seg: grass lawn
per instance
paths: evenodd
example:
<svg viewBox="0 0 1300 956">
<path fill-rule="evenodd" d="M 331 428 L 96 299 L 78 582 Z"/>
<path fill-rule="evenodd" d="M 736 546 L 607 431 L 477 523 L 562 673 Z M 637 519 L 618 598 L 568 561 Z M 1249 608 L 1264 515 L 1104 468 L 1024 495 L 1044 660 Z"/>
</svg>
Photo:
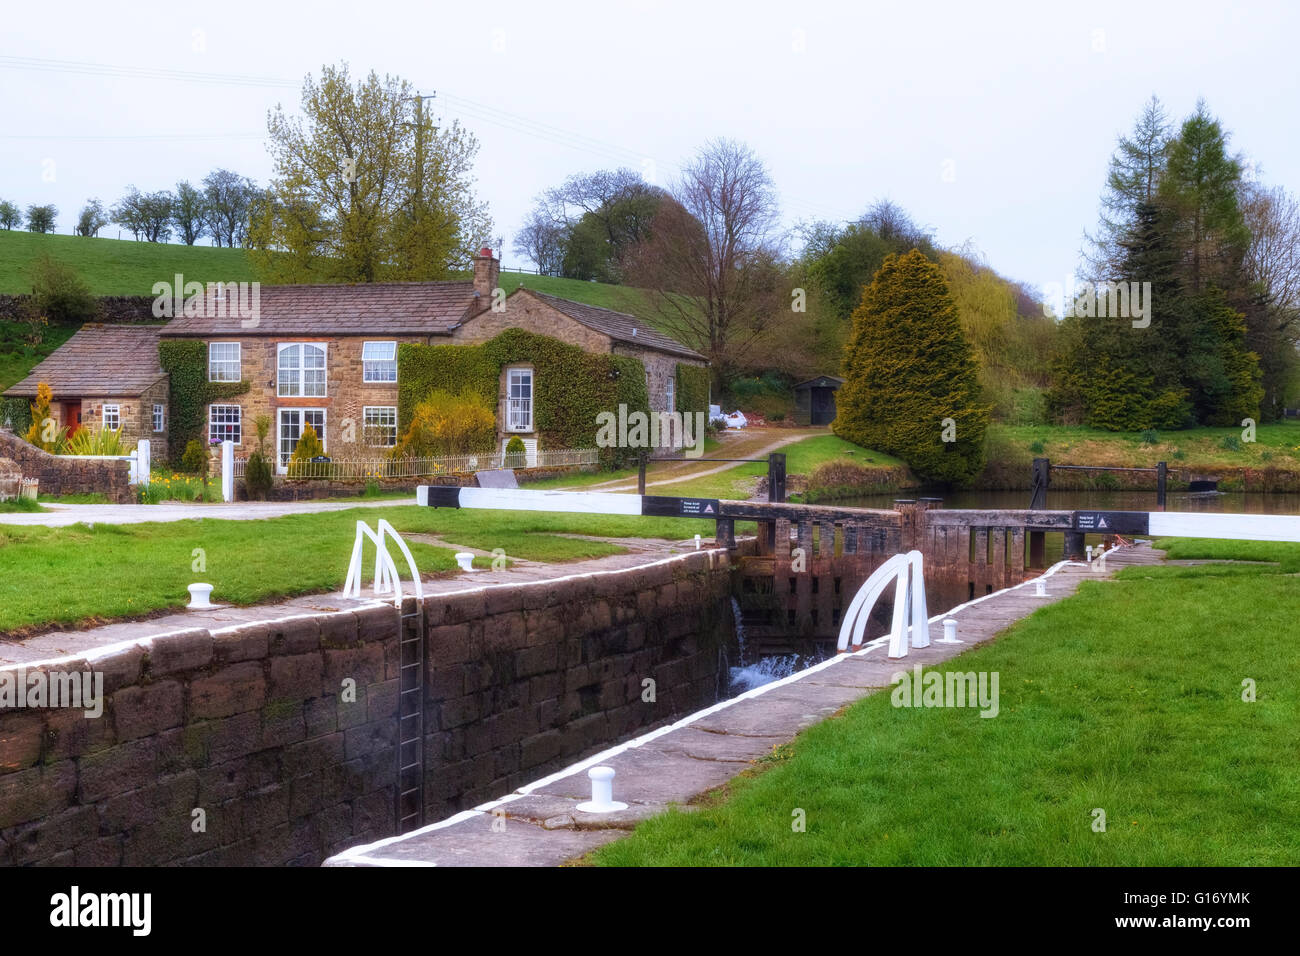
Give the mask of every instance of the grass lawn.
<svg viewBox="0 0 1300 956">
<path fill-rule="evenodd" d="M 808 475 L 818 466 L 828 461 L 843 460 L 871 467 L 890 467 L 903 465 L 901 461 L 883 453 L 861 447 L 832 435 L 819 435 L 783 447 L 781 451 L 786 454 L 786 475 Z M 739 465 L 722 472 L 697 479 L 653 489 L 654 493 L 742 500 L 749 497 L 753 478 L 766 475 L 768 470 L 766 461 Z M 652 470 L 648 480 L 654 480 Z"/>
<path fill-rule="evenodd" d="M 29 330 L 25 323 L 0 320 L 0 392 L 25 378 L 31 370 L 74 334 L 76 327 L 57 325 L 47 326 L 40 345 L 34 346 L 27 343 L 24 337 Z M 2 252 L 0 254 L 0 269 L 4 269 Z M 7 234 L 0 230 L 0 236 Z"/>
<path fill-rule="evenodd" d="M 4 501 L 0 501 L 0 513 L 33 513 L 46 511 L 49 509 L 44 508 L 34 499 L 20 497 Z"/>
<path fill-rule="evenodd" d="M 658 537 L 685 539 L 698 532 L 712 536 L 713 521 L 491 512 L 394 506 L 249 521 L 206 519 L 130 525 L 79 525 L 67 528 L 0 526 L 0 634 L 55 623 L 67 624 L 132 616 L 185 605 L 188 585 L 197 581 L 212 583 L 216 602 L 243 604 L 341 588 L 358 518 L 373 523 L 386 517 L 400 533 L 433 533 L 451 544 L 490 550 L 501 547 L 508 558 L 542 561 L 566 561 L 620 552 L 618 546 L 557 536 L 554 531 L 613 537 Z M 454 571 L 454 550 L 411 541 L 417 567 L 424 573 Z M 206 570 L 193 571 L 196 547 L 203 549 Z M 479 558 L 475 565 L 486 566 L 491 558 Z"/>
<path fill-rule="evenodd" d="M 1300 862 L 1300 657 L 1293 635 L 1300 604 L 1300 545 L 1187 541 L 1171 542 L 1171 556 L 1272 560 L 1277 564 L 1128 568 L 1111 581 L 1085 582 L 1076 596 L 1036 612 L 995 641 L 937 669 L 1000 673 L 1000 714 L 989 720 L 973 709 L 893 708 L 888 692 L 876 693 L 808 731 L 728 787 L 704 810 L 662 814 L 591 857 L 601 865 L 1294 865 Z M 1243 702 L 1243 679 L 1256 681 L 1257 701 Z M 1092 831 L 1095 807 L 1106 811 L 1106 832 Z M 806 833 L 792 831 L 795 808 L 806 812 Z"/>
<path fill-rule="evenodd" d="M 1048 457 L 1055 463 L 1149 467 L 1164 459 L 1172 467 L 1232 468 L 1236 467 L 1300 469 L 1300 423 L 1257 425 L 1255 442 L 1241 442 L 1243 428 L 1198 428 L 1181 431 L 1155 432 L 1155 442 L 1144 443 L 1141 433 L 1115 433 L 1078 426 L 990 426 L 989 433 L 991 457 L 1024 464 L 1026 477 L 1033 457 Z"/>
</svg>

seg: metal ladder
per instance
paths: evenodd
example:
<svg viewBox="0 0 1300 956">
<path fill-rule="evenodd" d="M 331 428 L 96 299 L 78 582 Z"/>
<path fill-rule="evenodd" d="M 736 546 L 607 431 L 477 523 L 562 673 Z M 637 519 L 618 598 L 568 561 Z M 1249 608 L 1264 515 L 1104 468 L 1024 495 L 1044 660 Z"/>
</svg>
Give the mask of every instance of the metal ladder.
<svg viewBox="0 0 1300 956">
<path fill-rule="evenodd" d="M 425 635 L 423 605 L 420 600 L 411 600 L 413 613 L 405 613 L 406 600 L 399 618 L 399 681 L 396 810 L 397 831 L 399 835 L 421 827 L 424 821 L 423 787 L 424 773 L 424 653 Z"/>
</svg>

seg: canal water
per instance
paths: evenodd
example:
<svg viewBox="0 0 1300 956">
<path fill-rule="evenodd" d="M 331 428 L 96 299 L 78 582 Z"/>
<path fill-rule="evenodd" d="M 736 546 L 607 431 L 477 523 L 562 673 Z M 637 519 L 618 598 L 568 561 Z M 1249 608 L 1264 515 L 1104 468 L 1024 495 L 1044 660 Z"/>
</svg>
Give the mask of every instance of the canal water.
<svg viewBox="0 0 1300 956">
<path fill-rule="evenodd" d="M 833 648 L 814 647 L 811 653 L 756 656 L 748 653 L 738 605 L 736 606 L 738 658 L 730 668 L 730 696 L 735 695 L 789 675 L 817 663 L 833 653 Z M 1268 494 L 1230 493 L 1203 495 L 1172 493 L 1167 496 L 1166 510 L 1264 514 L 1300 514 L 1300 494 Z M 1048 510 L 1091 510 L 1150 511 L 1156 508 L 1154 492 L 1128 491 L 1048 491 Z M 933 494 L 941 498 L 944 509 L 1019 510 L 1028 508 L 1028 492 L 963 491 Z M 938 581 L 927 581 L 927 600 L 931 615 L 940 614 L 970 599 L 968 594 L 941 588 Z M 890 510 L 901 495 L 891 494 L 839 500 L 825 503 L 832 506 L 855 507 Z M 878 634 L 887 630 L 891 609 L 891 588 L 878 604 L 872 616 L 874 625 L 869 633 Z M 1049 566 L 1063 558 L 1064 535 L 1050 534 L 1045 537 L 1045 563 Z M 1100 537 L 1087 535 L 1086 544 L 1100 543 Z"/>
</svg>

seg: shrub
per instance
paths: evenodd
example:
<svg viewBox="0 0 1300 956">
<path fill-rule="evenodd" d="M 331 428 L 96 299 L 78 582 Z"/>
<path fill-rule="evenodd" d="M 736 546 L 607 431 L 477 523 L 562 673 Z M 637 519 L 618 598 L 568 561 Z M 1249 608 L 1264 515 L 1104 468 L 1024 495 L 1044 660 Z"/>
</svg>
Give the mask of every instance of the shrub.
<svg viewBox="0 0 1300 956">
<path fill-rule="evenodd" d="M 512 436 L 506 445 L 503 466 L 509 468 L 521 468 L 526 466 L 526 447 L 519 436 Z"/>
<path fill-rule="evenodd" d="M 66 454 L 77 455 L 92 455 L 121 456 L 129 453 L 121 440 L 121 427 L 115 430 L 102 428 L 98 429 L 82 428 L 69 438 L 66 443 Z"/>
<path fill-rule="evenodd" d="M 324 457 L 325 451 L 317 433 L 312 425 L 306 424 L 302 431 L 290 459 L 287 470 L 289 477 L 329 477 L 332 469 L 316 466 L 310 467 L 314 458 Z"/>
<path fill-rule="evenodd" d="M 1036 455 L 1042 455 L 1045 450 L 1044 442 L 1040 440 L 1034 440 L 1029 446 L 1030 452 Z"/>
<path fill-rule="evenodd" d="M 81 323 L 89 320 L 95 315 L 97 303 L 88 286 L 77 271 L 70 266 L 45 254 L 35 259 L 31 264 L 29 274 L 32 284 L 32 304 L 39 313 L 55 322 L 64 323 Z"/>
<path fill-rule="evenodd" d="M 496 424 L 494 412 L 479 395 L 468 388 L 457 394 L 435 389 L 416 405 L 410 424 L 392 452 L 393 457 L 440 457 L 473 454 L 493 451 L 496 443 Z"/>
<path fill-rule="evenodd" d="M 1220 441 L 1220 447 L 1226 450 L 1237 452 L 1242 450 L 1242 443 L 1239 437 L 1235 435 L 1227 435 Z"/>
<path fill-rule="evenodd" d="M 260 450 L 255 450 L 250 455 L 246 463 L 244 480 L 245 492 L 249 499 L 265 500 L 273 486 L 274 482 L 273 472 L 271 464 Z"/>
<path fill-rule="evenodd" d="M 207 477 L 210 461 L 208 449 L 203 443 L 197 440 L 190 440 L 187 444 L 181 459 L 181 470 L 191 474 Z"/>
<path fill-rule="evenodd" d="M 24 437 L 27 442 L 48 452 L 57 453 L 64 447 L 68 428 L 55 425 L 51 412 L 52 390 L 47 383 L 42 382 L 38 384 L 36 400 L 30 407 L 31 423 Z"/>
<path fill-rule="evenodd" d="M 245 475 L 244 484 L 246 496 L 250 499 L 265 500 L 274 484 L 274 476 L 271 463 L 265 452 L 265 442 L 271 428 L 271 418 L 264 414 L 256 417 L 255 424 L 257 440 L 257 447 L 250 455 L 245 467 Z"/>
<path fill-rule="evenodd" d="M 1172 458 L 1176 460 L 1184 460 L 1186 457 L 1186 453 L 1181 449 L 1175 449 L 1172 453 Z"/>
<path fill-rule="evenodd" d="M 1145 445 L 1156 445 L 1160 440 L 1158 431 L 1151 429 L 1147 429 L 1142 431 L 1139 437 L 1141 443 Z"/>
</svg>

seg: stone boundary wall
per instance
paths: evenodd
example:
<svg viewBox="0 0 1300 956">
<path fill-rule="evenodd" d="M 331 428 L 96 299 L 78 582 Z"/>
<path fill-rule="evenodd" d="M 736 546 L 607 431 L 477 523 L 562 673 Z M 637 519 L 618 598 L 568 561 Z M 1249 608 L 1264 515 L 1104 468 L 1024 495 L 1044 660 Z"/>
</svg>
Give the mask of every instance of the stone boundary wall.
<svg viewBox="0 0 1300 956">
<path fill-rule="evenodd" d="M 135 501 L 135 495 L 129 482 L 130 466 L 128 462 L 52 455 L 32 445 L 8 430 L 0 427 L 0 457 L 9 458 L 18 464 L 23 477 L 39 479 L 38 495 L 45 496 L 97 493 L 104 494 L 112 503 L 131 503 Z"/>
<path fill-rule="evenodd" d="M 88 321 L 115 324 L 127 324 L 134 323 L 157 324 L 160 320 L 152 314 L 154 296 L 96 296 L 96 312 Z M 17 321 L 23 319 L 23 307 L 31 295 L 0 294 L 0 320 Z M 172 277 L 166 277 L 169 282 Z"/>
<path fill-rule="evenodd" d="M 216 630 L 195 629 L 107 648 L 99 656 L 0 671 L 0 695 L 7 676 L 93 671 L 103 673 L 103 714 L 91 720 L 82 710 L 0 706 L 0 865 L 314 865 L 346 848 L 394 834 L 400 619 L 395 607 L 376 606 Z M 427 822 L 504 793 L 625 737 L 716 701 L 722 643 L 731 626 L 729 557 L 716 552 L 692 552 L 646 567 L 428 597 L 423 610 L 426 620 L 425 801 Z M 647 679 L 655 681 L 653 700 L 644 699 Z"/>
<path fill-rule="evenodd" d="M 359 496 L 364 493 L 367 483 L 365 479 L 339 480 L 317 479 L 288 479 L 278 476 L 267 497 L 268 501 L 290 501 Z M 377 483 L 383 492 L 404 491 L 415 492 L 418 487 L 433 484 L 448 486 L 477 487 L 475 475 L 448 475 L 393 479 L 379 479 Z M 520 485 L 593 469 L 580 466 L 553 466 L 555 467 L 515 469 L 516 479 Z M 235 498 L 241 501 L 248 500 L 243 478 L 235 478 Z M 220 465 L 218 457 L 215 465 L 218 482 Z"/>
</svg>

